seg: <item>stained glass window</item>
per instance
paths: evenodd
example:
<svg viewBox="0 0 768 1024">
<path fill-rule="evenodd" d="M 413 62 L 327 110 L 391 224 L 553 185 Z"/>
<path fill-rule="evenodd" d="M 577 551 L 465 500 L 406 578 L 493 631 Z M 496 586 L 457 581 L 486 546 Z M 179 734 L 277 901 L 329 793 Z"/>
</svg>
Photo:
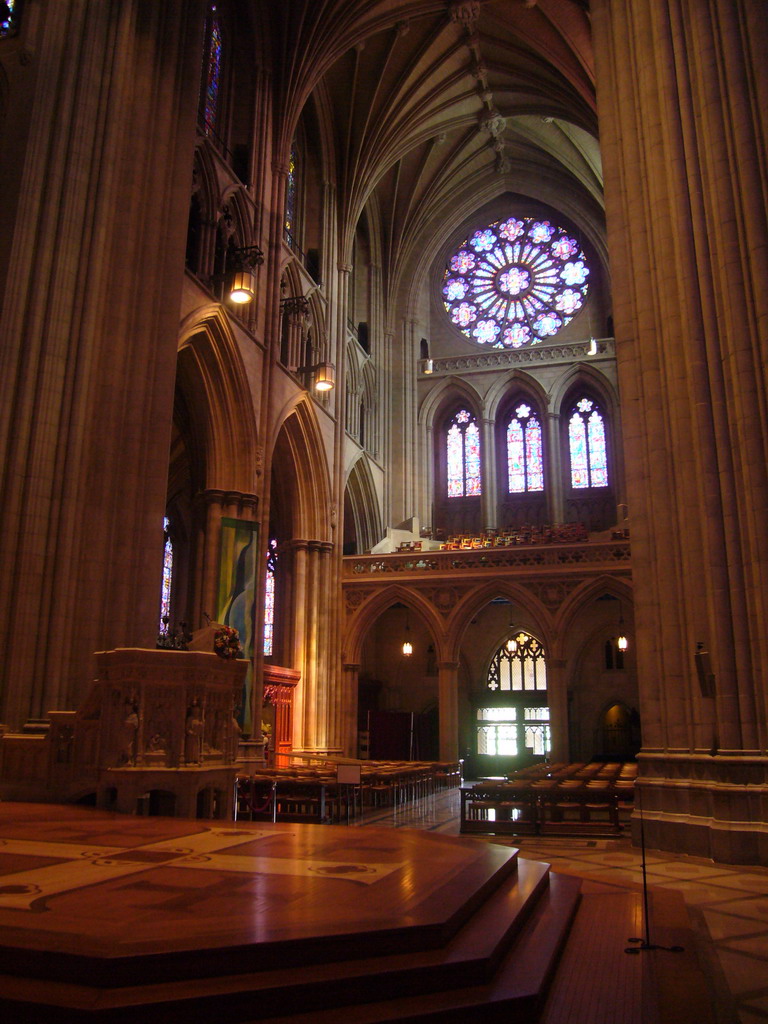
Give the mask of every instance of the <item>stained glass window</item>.
<svg viewBox="0 0 768 1024">
<path fill-rule="evenodd" d="M 589 269 L 578 241 L 565 230 L 545 221 L 511 217 L 479 230 L 465 240 L 449 260 L 443 279 L 443 299 L 445 308 L 452 321 L 469 340 L 496 348 L 515 348 L 535 344 L 561 330 L 583 306 L 587 298 Z"/>
<path fill-rule="evenodd" d="M 18 30 L 18 25 L 19 9 L 20 5 L 19 0 L 5 0 L 5 3 L 0 3 L 0 38 L 3 38 L 14 35 Z"/>
<path fill-rule="evenodd" d="M 173 544 L 169 532 L 169 519 L 165 516 L 163 521 L 164 535 L 164 550 L 161 595 L 160 617 L 159 632 L 166 632 L 167 624 L 163 622 L 164 617 L 169 619 L 171 611 L 171 598 L 173 578 Z"/>
<path fill-rule="evenodd" d="M 505 691 L 522 693 L 526 691 L 545 691 L 547 687 L 545 662 L 543 645 L 534 637 L 521 631 L 513 638 L 516 642 L 514 651 L 510 652 L 505 644 L 501 646 L 492 660 L 488 675 L 487 688 L 493 691 Z"/>
<path fill-rule="evenodd" d="M 211 4 L 208 21 L 207 47 L 205 57 L 204 71 L 203 124 L 206 133 L 214 131 L 217 125 L 218 107 L 221 72 L 222 54 L 222 39 L 221 26 L 217 13 L 217 4 Z"/>
<path fill-rule="evenodd" d="M 510 494 L 524 493 L 534 491 L 542 491 L 544 486 L 542 428 L 536 413 L 526 403 L 521 403 L 515 410 L 507 428 L 508 489 Z"/>
<path fill-rule="evenodd" d="M 461 409 L 451 420 L 446 439 L 447 473 L 447 485 L 448 497 L 467 497 L 481 494 L 480 434 L 475 418 L 467 409 Z"/>
<path fill-rule="evenodd" d="M 569 444 L 571 471 L 571 484 L 573 488 L 608 487 L 608 474 L 605 426 L 603 417 L 596 403 L 591 399 L 583 397 L 573 407 L 569 421 Z"/>
<path fill-rule="evenodd" d="M 510 652 L 505 641 L 491 660 L 487 679 L 488 703 L 494 705 L 477 709 L 477 754 L 504 754 L 512 756 L 526 752 L 538 756 L 546 756 L 551 750 L 550 712 L 547 702 L 546 666 L 543 646 L 536 638 L 524 631 L 519 631 L 509 639 L 514 640 L 514 649 Z"/>
<path fill-rule="evenodd" d="M 289 237 L 293 240 L 296 230 L 297 200 L 298 187 L 297 183 L 299 158 L 298 146 L 296 140 L 292 143 L 289 161 L 288 177 L 286 188 L 285 221 L 285 230 Z"/>
<path fill-rule="evenodd" d="M 273 653 L 275 612 L 275 579 L 277 563 L 277 543 L 275 539 L 271 539 L 268 546 L 265 597 L 264 633 L 263 654 L 270 657 Z"/>
</svg>

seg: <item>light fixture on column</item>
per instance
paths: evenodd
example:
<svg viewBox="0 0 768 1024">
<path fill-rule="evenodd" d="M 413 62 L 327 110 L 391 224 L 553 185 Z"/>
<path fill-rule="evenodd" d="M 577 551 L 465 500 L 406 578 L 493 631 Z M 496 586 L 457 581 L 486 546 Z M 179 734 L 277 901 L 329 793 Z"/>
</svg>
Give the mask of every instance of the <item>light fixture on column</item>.
<svg viewBox="0 0 768 1024">
<path fill-rule="evenodd" d="M 335 385 L 335 368 L 333 364 L 326 362 L 321 362 L 313 367 L 314 377 L 314 389 L 320 391 L 327 391 L 333 389 Z"/>
<path fill-rule="evenodd" d="M 413 652 L 413 647 L 410 640 L 409 623 L 408 613 L 406 610 L 405 637 L 402 646 L 402 654 L 405 656 L 411 656 Z"/>
<path fill-rule="evenodd" d="M 253 300 L 255 296 L 255 276 L 251 268 L 235 272 L 230 283 L 229 294 L 229 300 L 237 304 L 245 304 Z"/>
<path fill-rule="evenodd" d="M 510 620 L 508 628 L 509 630 L 509 636 L 505 644 L 506 649 L 509 654 L 514 655 L 517 650 L 518 644 L 517 640 L 513 634 L 513 630 L 511 618 L 511 613 L 510 615 Z"/>
<path fill-rule="evenodd" d="M 255 267 L 262 264 L 264 260 L 262 251 L 256 246 L 227 249 L 227 274 L 231 276 L 229 281 L 228 296 L 233 303 L 240 304 L 248 303 L 255 297 L 256 287 Z"/>
<path fill-rule="evenodd" d="M 420 361 L 422 372 L 427 375 L 432 374 L 433 370 L 433 360 L 430 358 L 429 343 L 426 338 L 421 338 L 420 345 Z"/>
<path fill-rule="evenodd" d="M 625 631 L 624 626 L 623 613 L 620 608 L 620 615 L 618 629 L 618 636 L 616 642 L 618 650 L 623 653 L 628 649 L 628 640 Z"/>
</svg>

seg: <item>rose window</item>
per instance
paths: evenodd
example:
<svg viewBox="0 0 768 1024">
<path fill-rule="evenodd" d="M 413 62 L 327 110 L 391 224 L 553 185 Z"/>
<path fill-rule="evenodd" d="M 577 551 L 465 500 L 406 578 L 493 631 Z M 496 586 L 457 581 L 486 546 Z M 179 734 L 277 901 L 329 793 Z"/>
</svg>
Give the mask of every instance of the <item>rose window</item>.
<svg viewBox="0 0 768 1024">
<path fill-rule="evenodd" d="M 589 269 L 579 243 L 564 230 L 546 221 L 512 217 L 479 230 L 466 239 L 450 259 L 444 276 L 442 293 L 445 308 L 452 321 L 468 339 L 478 344 L 499 348 L 516 348 L 537 343 L 561 330 L 585 304 Z"/>
</svg>

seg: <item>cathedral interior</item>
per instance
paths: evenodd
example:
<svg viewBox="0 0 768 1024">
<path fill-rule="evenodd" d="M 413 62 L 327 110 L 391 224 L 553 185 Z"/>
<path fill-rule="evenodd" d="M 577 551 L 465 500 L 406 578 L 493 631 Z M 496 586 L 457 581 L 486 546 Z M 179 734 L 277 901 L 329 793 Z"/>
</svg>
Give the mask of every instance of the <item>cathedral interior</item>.
<svg viewBox="0 0 768 1024">
<path fill-rule="evenodd" d="M 248 667 L 237 713 L 242 740 L 272 758 L 285 755 L 463 760 L 469 777 L 496 776 L 545 757 L 557 762 L 636 759 L 650 845 L 736 863 L 768 864 L 768 528 L 767 19 L 758 0 L 706 5 L 695 0 L 290 0 L 18 1 L 0 6 L 0 226 L 2 525 L 0 716 L 5 739 L 45 729 L 49 713 L 80 709 L 96 676 L 95 652 L 146 649 L 217 622 L 237 627 Z"/>
</svg>

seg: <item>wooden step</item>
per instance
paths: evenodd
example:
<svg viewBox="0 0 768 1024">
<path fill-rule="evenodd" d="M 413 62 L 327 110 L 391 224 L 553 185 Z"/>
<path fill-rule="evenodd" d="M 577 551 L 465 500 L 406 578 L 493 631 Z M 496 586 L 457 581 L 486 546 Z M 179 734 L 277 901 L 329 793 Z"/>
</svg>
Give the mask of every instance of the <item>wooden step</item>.
<svg viewBox="0 0 768 1024">
<path fill-rule="evenodd" d="M 527 923 L 501 962 L 493 978 L 486 983 L 419 995 L 399 996 L 383 1001 L 347 1006 L 342 1010 L 337 1006 L 318 1012 L 282 1015 L 277 1017 L 252 1016 L 240 1024 L 341 1024 L 414 1024 L 431 1021 L 441 1024 L 468 1024 L 472 1022 L 514 1024 L 535 1024 L 579 901 L 580 879 L 550 874 L 550 883 Z"/>
<path fill-rule="evenodd" d="M 38 980 L 7 977 L 0 979 L 0 1005 L 28 1024 L 135 1024 L 157 1020 L 172 1024 L 201 1021 L 291 1020 L 331 1024 L 343 1006 L 344 1021 L 401 1020 L 404 1012 L 445 1014 L 451 1007 L 465 1014 L 470 1007 L 487 1003 L 504 1007 L 538 1005 L 578 897 L 578 884 L 569 878 L 551 878 L 547 865 L 521 861 L 518 875 L 509 877 L 444 947 L 401 954 L 202 979 L 108 989 L 61 983 L 41 985 Z M 292 1007 L 292 1016 L 284 1017 L 285 1007 Z"/>
</svg>

